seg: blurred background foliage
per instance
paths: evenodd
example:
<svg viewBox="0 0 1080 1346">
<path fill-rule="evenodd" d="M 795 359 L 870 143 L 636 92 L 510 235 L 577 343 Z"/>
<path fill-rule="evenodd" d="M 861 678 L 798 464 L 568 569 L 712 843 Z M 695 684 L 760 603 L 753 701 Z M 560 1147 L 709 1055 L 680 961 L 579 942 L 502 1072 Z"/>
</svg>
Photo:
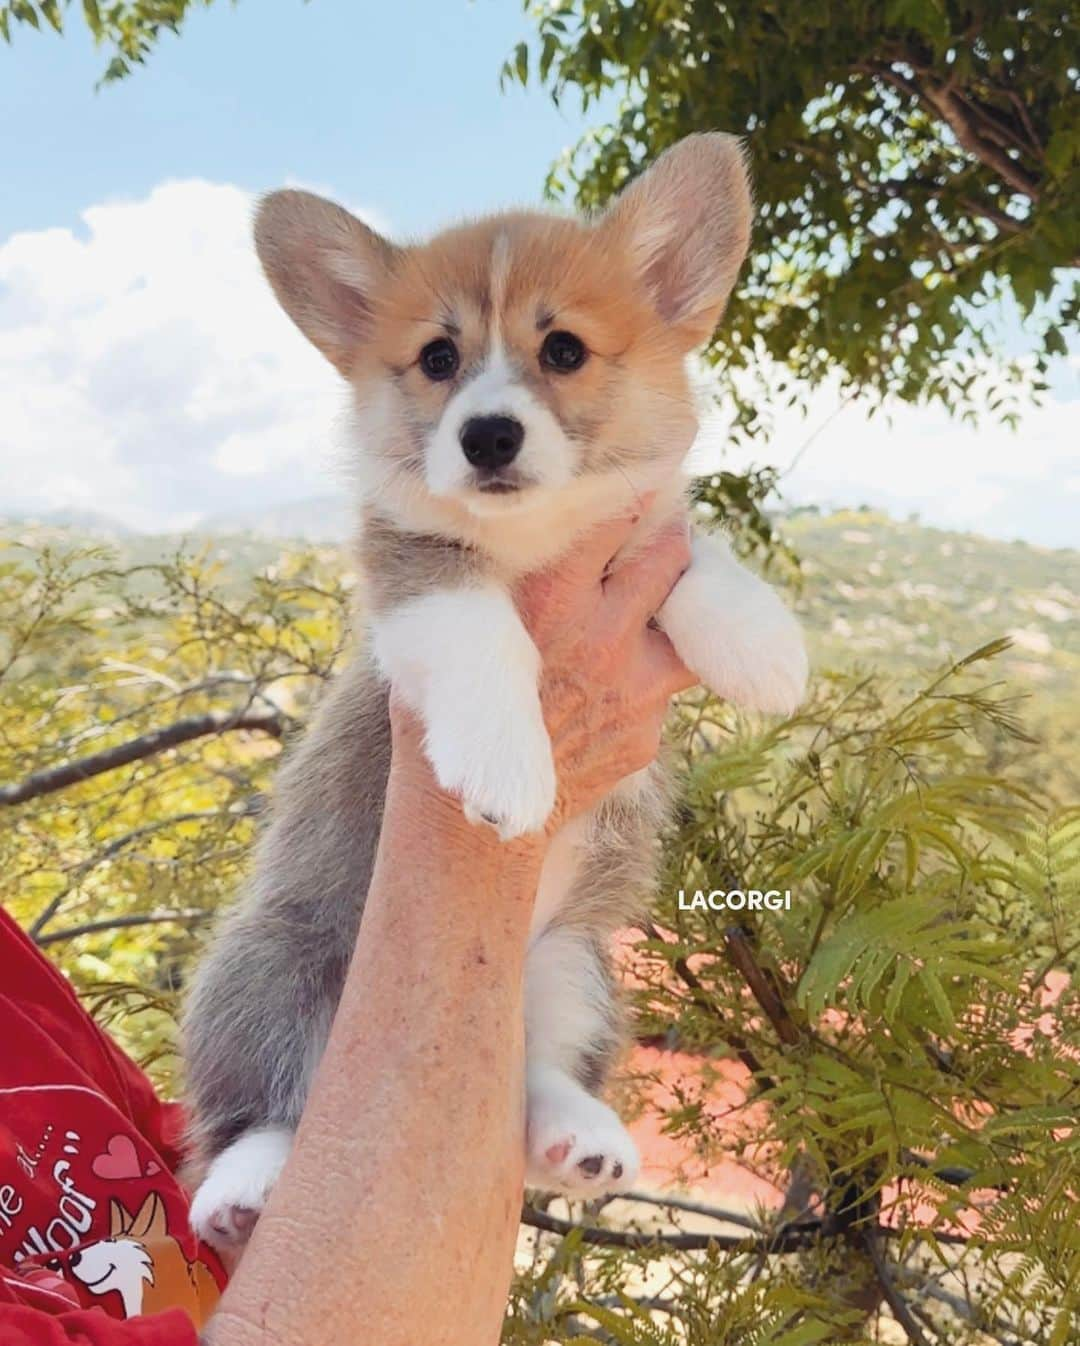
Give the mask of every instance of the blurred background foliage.
<svg viewBox="0 0 1080 1346">
<path fill-rule="evenodd" d="M 773 564 L 795 577 L 819 672 L 808 707 L 787 722 L 744 716 L 698 692 L 680 701 L 670 733 L 686 774 L 685 802 L 665 842 L 664 875 L 651 916 L 624 949 L 639 1043 L 619 1087 L 628 1109 L 653 1117 L 694 1169 L 735 1162 L 778 1189 L 776 1209 L 708 1210 L 688 1232 L 684 1210 L 619 1203 L 580 1211 L 538 1197 L 526 1217 L 536 1244 L 523 1259 L 506 1328 L 506 1341 L 749 1342 L 879 1341 L 911 1314 L 925 1341 L 1074 1342 L 1080 1264 L 1076 962 L 1080 919 L 1080 809 L 1066 807 L 1075 785 L 1077 623 L 1080 556 L 948 534 L 854 512 L 785 519 L 784 542 L 805 558 L 797 571 L 774 549 Z M 92 1009 L 169 1092 L 176 1090 L 174 1003 L 212 918 L 240 884 L 283 743 L 298 732 L 345 647 L 350 604 L 358 598 L 335 550 L 225 537 L 168 552 L 160 539 L 80 546 L 63 530 L 8 526 L 0 557 L 0 898 L 85 994 Z M 680 910 L 677 891 L 751 886 L 793 890 L 791 911 L 744 914 Z M 1013 625 L 1034 650 L 989 637 Z M 1033 619 L 1055 628 L 1053 642 L 1035 641 Z M 1022 679 L 1035 690 L 1026 708 L 1014 690 Z"/>
<path fill-rule="evenodd" d="M 178 33 L 185 17 L 193 7 L 208 7 L 214 0 L 77 0 L 76 11 L 95 39 L 109 53 L 101 83 L 109 83 L 130 74 L 135 66 L 143 64 L 163 33 Z M 18 25 L 35 29 L 50 29 L 59 34 L 63 32 L 72 8 L 71 0 L 0 0 L 0 37 L 9 43 Z"/>
</svg>

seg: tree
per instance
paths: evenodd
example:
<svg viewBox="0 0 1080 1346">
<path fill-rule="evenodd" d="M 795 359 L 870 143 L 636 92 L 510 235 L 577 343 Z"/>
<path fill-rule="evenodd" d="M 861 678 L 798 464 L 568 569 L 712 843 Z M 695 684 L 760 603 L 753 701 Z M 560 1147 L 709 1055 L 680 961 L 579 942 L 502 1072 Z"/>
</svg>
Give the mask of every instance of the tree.
<svg viewBox="0 0 1080 1346">
<path fill-rule="evenodd" d="M 190 9 L 197 6 L 210 7 L 212 0 L 81 0 L 82 16 L 96 42 L 112 50 L 113 54 L 102 76 L 102 83 L 111 82 L 130 74 L 134 66 L 144 63 L 163 32 L 178 33 Z M 63 32 L 72 0 L 0 0 L 0 37 L 10 43 L 14 26 L 19 24 L 38 29 L 48 27 L 58 33 Z"/>
<path fill-rule="evenodd" d="M 588 104 L 616 107 L 609 123 L 586 137 L 552 170 L 548 188 L 589 208 L 600 206 L 662 150 L 685 134 L 718 127 L 745 136 L 759 204 L 752 259 L 709 353 L 738 412 L 735 431 L 748 436 L 761 429 L 761 402 L 804 398 L 807 390 L 835 377 L 842 395 L 936 403 L 971 417 L 984 409 L 1016 422 L 1012 383 L 1039 392 L 1049 356 L 1065 352 L 1062 330 L 1076 318 L 1080 171 L 1076 0 L 962 3 L 957 0 L 813 0 L 787 5 L 746 0 L 527 0 L 539 34 L 508 60 L 503 78 L 543 81 L 557 100 L 576 90 Z M 1035 362 L 1002 359 L 1001 300 L 1008 300 L 1026 321 Z"/>
</svg>

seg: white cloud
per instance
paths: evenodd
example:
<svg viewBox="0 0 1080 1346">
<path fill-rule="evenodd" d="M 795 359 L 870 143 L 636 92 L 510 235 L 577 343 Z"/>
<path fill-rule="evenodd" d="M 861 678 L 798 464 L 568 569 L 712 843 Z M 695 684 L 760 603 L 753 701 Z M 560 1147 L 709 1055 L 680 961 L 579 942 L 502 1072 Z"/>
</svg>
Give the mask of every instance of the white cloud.
<svg viewBox="0 0 1080 1346">
<path fill-rule="evenodd" d="M 162 183 L 146 199 L 96 204 L 83 213 L 80 227 L 17 234 L 0 244 L 0 509 L 97 509 L 140 528 L 184 527 L 201 514 L 259 508 L 344 489 L 329 468 L 334 421 L 343 401 L 337 377 L 280 312 L 258 268 L 250 243 L 251 198 L 236 187 L 195 180 Z M 988 423 L 972 431 L 929 409 L 899 408 L 891 426 L 853 404 L 827 424 L 784 483 L 785 497 L 794 502 L 878 505 L 901 515 L 916 510 L 929 522 L 1060 545 L 1077 542 L 1077 401 L 1058 400 L 1026 413 L 1018 435 Z M 761 461 L 787 465 L 836 405 L 835 391 L 816 394 L 808 419 L 781 414 L 770 441 L 726 462 Z M 1057 385 L 1076 397 L 1075 355 L 1059 362 Z M 705 462 L 716 462 L 715 435 L 705 435 Z"/>
<path fill-rule="evenodd" d="M 938 409 L 899 405 L 872 418 L 858 401 L 837 412 L 840 398 L 834 388 L 814 394 L 806 417 L 793 411 L 777 415 L 771 438 L 747 449 L 721 449 L 717 431 L 708 436 L 707 459 L 733 468 L 763 462 L 789 469 L 780 486 L 788 503 L 851 507 L 867 504 L 901 516 L 916 512 L 927 524 L 1054 546 L 1080 546 L 1080 530 L 1074 501 L 1068 499 L 1080 457 L 1080 401 L 1048 398 L 1042 407 L 1022 407 L 1020 426 L 1015 432 L 987 417 L 976 428 L 960 423 Z M 1071 390 L 1075 399 L 1079 391 L 1074 377 Z"/>
<path fill-rule="evenodd" d="M 146 199 L 95 205 L 82 214 L 82 229 L 15 234 L 0 247 L 0 500 L 5 508 L 93 507 L 140 527 L 178 526 L 203 513 L 275 503 L 335 488 L 326 469 L 331 424 L 341 403 L 340 381 L 279 310 L 258 268 L 250 242 L 251 198 L 233 186 L 196 181 L 162 183 Z"/>
</svg>

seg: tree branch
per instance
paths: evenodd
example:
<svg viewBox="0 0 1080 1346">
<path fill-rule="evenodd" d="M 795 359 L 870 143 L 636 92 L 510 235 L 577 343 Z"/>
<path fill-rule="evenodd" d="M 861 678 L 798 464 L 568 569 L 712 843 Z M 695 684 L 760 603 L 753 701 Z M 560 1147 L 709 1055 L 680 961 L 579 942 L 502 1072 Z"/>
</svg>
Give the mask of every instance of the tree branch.
<svg viewBox="0 0 1080 1346">
<path fill-rule="evenodd" d="M 740 927 L 734 926 L 724 931 L 724 939 L 731 961 L 742 975 L 752 993 L 782 1042 L 786 1046 L 794 1046 L 801 1040 L 800 1030 L 791 1018 L 775 981 L 757 962 L 745 931 Z"/>
<path fill-rule="evenodd" d="M 1025 117 L 1018 128 L 1009 114 L 1000 110 L 991 103 L 965 91 L 958 91 L 958 95 L 979 121 L 985 136 L 1005 148 L 1013 148 L 1023 154 L 1042 160 L 1044 156 L 1043 148 L 1035 136 L 1029 118 Z M 1010 102 L 1015 98 L 1014 92 L 1009 90 Z"/>
<path fill-rule="evenodd" d="M 879 1246 L 878 1231 L 869 1229 L 866 1234 L 865 1243 L 878 1281 L 885 1299 L 897 1322 L 904 1331 L 913 1346 L 931 1346 L 931 1344 L 900 1293 L 893 1282 L 888 1266 Z"/>
<path fill-rule="evenodd" d="M 22 781 L 0 786 L 0 805 L 15 805 L 53 792 L 135 761 L 150 757 L 197 738 L 237 730 L 259 731 L 280 739 L 290 726 L 289 718 L 278 710 L 250 708 L 239 712 L 214 711 L 188 717 L 96 753 L 33 773 Z"/>
<path fill-rule="evenodd" d="M 1040 198 L 1040 183 L 1002 149 L 1000 127 L 991 128 L 991 135 L 984 135 L 982 128 L 988 127 L 987 118 L 948 86 L 908 78 L 887 61 L 859 61 L 853 66 L 858 73 L 872 75 L 888 83 L 901 93 L 934 111 L 952 132 L 960 146 L 996 174 L 1015 191 L 1034 202 Z"/>
<path fill-rule="evenodd" d="M 981 132 L 978 123 L 969 106 L 952 89 L 930 86 L 925 89 L 924 99 L 936 109 L 953 131 L 962 147 L 977 157 L 1016 191 L 1035 202 L 1039 201 L 1040 189 L 1038 182 L 998 144 Z"/>
<path fill-rule="evenodd" d="M 173 922 L 186 923 L 209 919 L 211 914 L 204 910 L 191 909 L 174 911 L 162 911 L 105 918 L 35 936 L 34 941 L 38 947 L 44 947 L 55 943 L 69 940 L 85 935 L 126 928 Z"/>
<path fill-rule="evenodd" d="M 672 969 L 691 993 L 694 1002 L 720 1025 L 720 1037 L 728 1044 L 751 1075 L 755 1077 L 762 1092 L 770 1092 L 774 1087 L 774 1081 L 765 1073 L 761 1064 L 742 1035 L 730 1027 L 724 1016 L 713 1002 L 684 957 L 677 957 L 671 964 Z M 650 920 L 642 924 L 642 928 L 647 937 L 661 943 L 665 942 L 662 933 Z"/>
<path fill-rule="evenodd" d="M 980 161 L 1016 191 L 1037 203 L 1040 196 L 1039 181 L 1025 171 L 1021 165 L 1007 154 L 998 141 L 981 133 L 979 115 L 951 87 L 908 79 L 889 62 L 877 61 L 856 62 L 854 68 L 859 72 L 880 78 L 916 102 L 927 106 L 949 126 L 961 147 Z"/>
<path fill-rule="evenodd" d="M 702 1251 L 714 1246 L 747 1253 L 780 1254 L 797 1251 L 815 1245 L 822 1237 L 830 1237 L 821 1221 L 800 1221 L 780 1226 L 774 1233 L 753 1237 L 741 1237 L 736 1235 L 689 1233 L 679 1231 L 646 1233 L 579 1224 L 558 1218 L 525 1202 L 521 1215 L 521 1225 L 562 1236 L 577 1232 L 586 1244 L 636 1249 L 655 1248 L 688 1251 Z M 934 1238 L 940 1244 L 966 1245 L 970 1240 L 966 1236 L 934 1231 Z M 901 1237 L 902 1230 L 876 1224 L 870 1231 L 878 1238 Z"/>
<path fill-rule="evenodd" d="M 632 1192 L 623 1192 L 615 1195 L 614 1200 L 644 1204 L 701 1215 L 725 1223 L 733 1224 L 755 1232 L 760 1232 L 761 1226 L 759 1222 L 741 1213 L 675 1196 Z"/>
<path fill-rule="evenodd" d="M 1008 89 L 1007 94 L 1014 107 L 1027 135 L 1031 149 L 1040 158 L 1044 158 L 1044 148 L 1035 131 L 1030 115 L 1022 97 L 1013 89 Z"/>
<path fill-rule="evenodd" d="M 189 821 L 214 819 L 229 816 L 220 810 L 199 810 L 179 814 L 142 825 L 112 839 L 99 851 L 76 866 L 68 883 L 46 906 L 30 926 L 28 932 L 34 940 L 56 916 L 65 899 L 84 876 L 95 867 L 106 862 L 133 842 Z"/>
<path fill-rule="evenodd" d="M 785 1227 L 774 1236 L 742 1237 L 736 1235 L 669 1232 L 646 1233 L 584 1225 L 553 1216 L 526 1203 L 522 1208 L 521 1223 L 526 1226 L 562 1236 L 578 1232 L 585 1243 L 597 1246 L 610 1246 L 631 1249 L 646 1249 L 656 1247 L 669 1250 L 700 1251 L 713 1247 L 729 1248 L 746 1252 L 762 1251 L 776 1253 L 795 1251 L 812 1245 L 821 1234 L 820 1222 L 802 1223 Z"/>
<path fill-rule="evenodd" d="M 960 178 L 967 176 L 966 171 L 943 180 L 912 174 L 900 179 L 876 179 L 868 177 L 849 163 L 845 167 L 854 184 L 870 197 L 882 195 L 890 199 L 906 201 L 915 193 L 930 197 L 938 197 L 955 188 Z M 1026 223 L 1009 215 L 994 205 L 970 195 L 957 197 L 958 203 L 967 211 L 992 223 L 1002 232 L 1017 234 L 1025 231 Z M 820 161 L 828 160 L 830 167 L 835 160 L 809 141 L 800 141 L 796 147 L 798 151 Z M 942 242 L 951 250 L 967 247 L 983 240 L 972 240 L 964 243 L 942 237 Z M 876 73 L 870 66 L 859 67 L 869 73 Z"/>
<path fill-rule="evenodd" d="M 1016 234 L 1024 232 L 1025 224 L 989 203 L 981 202 L 970 196 L 959 197 L 959 204 L 972 213 L 977 215 L 991 223 L 1002 232 Z"/>
<path fill-rule="evenodd" d="M 980 1332 L 992 1337 L 1004 1346 L 1024 1346 L 1015 1327 L 1004 1319 L 989 1312 L 967 1298 L 947 1291 L 933 1279 L 920 1279 L 917 1289 L 918 1294 L 936 1300 L 945 1305 L 960 1318 L 974 1325 Z"/>
</svg>

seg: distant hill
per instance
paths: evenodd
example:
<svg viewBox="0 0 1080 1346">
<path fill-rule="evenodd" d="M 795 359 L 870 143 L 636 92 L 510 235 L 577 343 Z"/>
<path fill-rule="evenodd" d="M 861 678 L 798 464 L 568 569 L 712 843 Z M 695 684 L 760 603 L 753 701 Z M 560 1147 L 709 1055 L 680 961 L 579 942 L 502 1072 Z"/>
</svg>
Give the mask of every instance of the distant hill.
<svg viewBox="0 0 1080 1346">
<path fill-rule="evenodd" d="M 267 540 L 281 540 L 296 539 L 319 543 L 345 542 L 351 535 L 353 528 L 353 512 L 350 502 L 343 496 L 313 497 L 264 510 L 231 512 L 208 516 L 194 527 L 197 534 L 225 535 L 244 534 Z"/>
<path fill-rule="evenodd" d="M 805 587 L 797 602 L 806 623 L 813 665 L 820 669 L 874 668 L 907 680 L 966 654 L 993 639 L 1007 635 L 1013 647 L 984 668 L 987 681 L 1005 680 L 1023 699 L 1018 707 L 1022 720 L 1041 742 L 1025 750 L 1025 770 L 1032 784 L 1050 789 L 1065 801 L 1080 802 L 1080 550 L 1044 548 L 931 528 L 916 522 L 898 522 L 871 511 L 846 511 L 818 517 L 804 514 L 783 522 L 783 531 L 802 560 Z"/>
<path fill-rule="evenodd" d="M 795 600 L 807 630 L 813 666 L 819 670 L 875 669 L 907 682 L 998 637 L 1009 636 L 1013 648 L 987 668 L 987 680 L 1005 680 L 1024 698 L 1020 714 L 1041 742 L 1026 752 L 1028 780 L 1070 800 L 1080 800 L 1080 551 L 1046 548 L 929 528 L 915 521 L 900 522 L 870 511 L 844 511 L 820 516 L 804 512 L 781 521 L 782 531 L 802 560 L 803 588 Z M 305 543 L 335 547 L 349 534 L 348 512 L 340 498 L 307 499 L 274 510 L 215 516 L 185 538 L 135 534 L 95 515 L 70 515 L 70 522 L 24 520 L 0 525 L 0 537 L 30 543 L 108 541 L 124 560 L 146 562 L 174 553 L 179 545 L 208 549 L 237 583 L 274 560 L 281 550 Z"/>
<path fill-rule="evenodd" d="M 352 531 L 352 508 L 344 495 L 306 498 L 263 509 L 238 510 L 208 515 L 193 524 L 187 536 L 246 536 L 271 541 L 298 540 L 322 544 L 347 541 Z M 101 512 L 70 509 L 0 513 L 0 530 L 9 531 L 15 528 L 68 531 L 94 538 L 108 539 L 158 536 L 133 529 Z"/>
<path fill-rule="evenodd" d="M 67 532 L 103 539 L 125 538 L 133 536 L 133 530 L 114 518 L 97 511 L 72 509 L 54 509 L 56 510 L 16 512 L 0 514 L 0 530 L 7 532 L 14 528 L 34 528 L 45 531 Z"/>
</svg>

